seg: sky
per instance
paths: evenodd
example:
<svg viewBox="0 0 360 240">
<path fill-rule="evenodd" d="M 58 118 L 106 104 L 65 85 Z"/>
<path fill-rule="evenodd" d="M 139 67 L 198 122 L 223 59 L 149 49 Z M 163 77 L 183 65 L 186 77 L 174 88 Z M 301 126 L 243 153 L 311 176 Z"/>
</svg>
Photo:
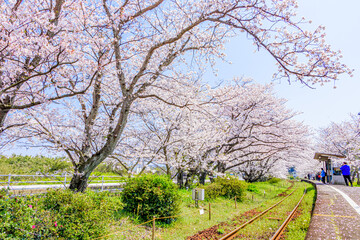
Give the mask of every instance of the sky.
<svg viewBox="0 0 360 240">
<path fill-rule="evenodd" d="M 356 114 L 360 112 L 360 48 L 359 44 L 360 36 L 360 15 L 358 12 L 360 8 L 360 0 L 346 0 L 342 1 L 334 0 L 298 0 L 298 15 L 312 21 L 311 27 L 314 28 L 319 25 L 325 26 L 326 38 L 327 43 L 330 44 L 333 50 L 341 50 L 343 57 L 342 61 L 351 69 L 355 69 L 353 78 L 347 75 L 340 75 L 337 83 L 331 82 L 323 86 L 317 85 L 315 89 L 311 89 L 299 83 L 293 83 L 274 81 L 277 96 L 288 100 L 287 106 L 295 111 L 303 113 L 296 118 L 315 129 L 328 126 L 332 122 L 340 122 L 349 119 L 349 113 Z M 277 70 L 274 59 L 268 54 L 263 51 L 256 52 L 252 42 L 244 35 L 233 39 L 226 45 L 226 52 L 228 59 L 233 64 L 219 63 L 217 67 L 218 71 L 218 79 L 232 79 L 236 77 L 252 78 L 255 82 L 264 83 L 268 83 L 272 82 L 272 76 Z M 209 73 L 207 77 L 216 79 L 214 75 Z"/>
</svg>

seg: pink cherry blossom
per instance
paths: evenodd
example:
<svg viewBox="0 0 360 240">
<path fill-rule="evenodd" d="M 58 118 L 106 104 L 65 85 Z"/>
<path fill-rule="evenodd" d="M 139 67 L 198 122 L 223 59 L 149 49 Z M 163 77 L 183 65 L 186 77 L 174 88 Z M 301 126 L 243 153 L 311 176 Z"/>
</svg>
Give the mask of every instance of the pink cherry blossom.
<svg viewBox="0 0 360 240">
<path fill-rule="evenodd" d="M 200 73 L 209 66 L 214 66 L 217 59 L 226 59 L 223 46 L 231 38 L 244 33 L 254 45 L 256 50 L 263 50 L 273 57 L 279 69 L 273 77 L 300 82 L 309 86 L 337 80 L 339 74 L 352 74 L 352 70 L 340 62 L 341 53 L 331 49 L 325 40 L 324 27 L 320 26 L 313 31 L 306 30 L 307 22 L 296 17 L 297 2 L 293 0 L 277 1 L 264 1 L 200 0 L 185 2 L 157 0 L 135 1 L 92 1 L 65 1 L 57 0 L 50 4 L 43 0 L 23 1 L 10 1 L 0 5 L 1 41 L 0 55 L 1 81 L 0 127 L 4 130 L 13 129 L 8 138 L 31 137 L 31 143 L 64 152 L 72 162 L 75 170 L 69 188 L 78 191 L 84 191 L 90 174 L 104 159 L 119 158 L 116 153 L 125 153 L 133 159 L 140 153 L 149 162 L 155 161 L 161 151 L 166 151 L 158 161 L 171 162 L 172 167 L 206 168 L 212 157 L 222 171 L 242 165 L 244 157 L 248 153 L 276 154 L 282 147 L 288 151 L 299 146 L 306 131 L 301 131 L 301 124 L 289 120 L 296 114 L 284 108 L 283 100 L 275 99 L 260 89 L 242 90 L 243 95 L 235 93 L 230 85 L 216 90 L 206 89 L 200 80 Z M 136 129 L 139 124 L 147 124 L 143 138 L 156 138 L 162 147 L 154 151 L 154 141 L 132 146 L 140 138 L 131 134 L 131 129 Z M 159 104 L 169 107 L 168 113 L 157 113 Z M 174 142 L 169 142 L 166 135 L 177 134 Z M 162 133 L 156 127 L 165 119 L 168 125 L 161 127 Z M 232 98 L 248 104 L 236 105 Z M 126 171 L 133 172 L 132 166 L 124 165 Z M 171 149 L 172 158 L 167 158 L 167 148 Z M 183 163 L 182 156 L 192 156 Z M 285 155 L 279 153 L 272 161 Z M 157 117 L 151 118 L 152 110 Z M 295 139 L 287 144 L 291 136 Z M 167 119 L 169 112 L 174 114 Z M 181 130 L 176 129 L 182 123 Z"/>
</svg>

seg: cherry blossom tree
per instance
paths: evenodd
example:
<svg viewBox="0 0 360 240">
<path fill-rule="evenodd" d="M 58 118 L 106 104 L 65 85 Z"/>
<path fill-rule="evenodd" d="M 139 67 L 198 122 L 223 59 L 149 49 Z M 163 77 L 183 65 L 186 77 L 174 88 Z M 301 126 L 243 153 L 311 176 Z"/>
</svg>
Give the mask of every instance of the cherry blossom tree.
<svg viewBox="0 0 360 240">
<path fill-rule="evenodd" d="M 325 44 L 323 28 L 319 27 L 313 33 L 301 28 L 305 21 L 296 17 L 293 9 L 297 6 L 295 0 L 281 1 L 252 0 L 242 1 L 216 0 L 187 2 L 175 0 L 119 0 L 58 1 L 62 11 L 39 11 L 40 19 L 46 13 L 52 17 L 46 19 L 56 19 L 54 27 L 49 20 L 47 26 L 54 28 L 59 44 L 66 44 L 64 59 L 59 47 L 50 62 L 56 66 L 68 62 L 73 68 L 66 68 L 65 72 L 56 74 L 66 87 L 73 86 L 73 82 L 79 78 L 91 84 L 86 93 L 75 97 L 56 101 L 49 105 L 40 105 L 25 112 L 29 115 L 30 133 L 48 142 L 48 147 L 64 150 L 73 163 L 75 171 L 69 187 L 75 191 L 84 191 L 91 172 L 103 161 L 113 153 L 122 137 L 126 126 L 132 122 L 132 110 L 144 101 L 154 98 L 165 103 L 180 107 L 186 107 L 188 99 L 176 98 L 177 92 L 195 76 L 194 70 L 203 69 L 206 64 L 214 64 L 216 58 L 225 58 L 222 51 L 228 38 L 245 33 L 258 49 L 270 53 L 280 68 L 275 77 L 301 82 L 308 85 L 336 80 L 338 75 L 344 73 L 351 74 L 351 70 L 339 62 L 340 52 L 333 51 Z M 9 2 L 23 6 L 19 21 L 33 17 L 19 0 Z M 27 4 L 40 4 L 54 8 L 52 0 L 28 0 Z M 44 78 L 52 76 L 48 71 L 44 70 Z M 227 144 L 221 151 L 231 151 Z M 76 74 L 68 73 L 68 69 L 73 69 Z M 40 46 L 48 43 L 44 41 L 39 41 Z M 48 65 L 48 69 L 53 71 L 52 64 Z M 3 18 L 8 23 L 12 22 L 7 18 Z M 31 30 L 36 33 L 40 31 Z"/>
<path fill-rule="evenodd" d="M 295 114 L 284 107 L 285 100 L 274 97 L 271 85 L 263 85 L 250 83 L 246 81 L 241 81 L 212 89 L 208 89 L 201 94 L 193 95 L 191 104 L 185 108 L 178 108 L 158 101 L 154 104 L 149 102 L 141 104 L 143 108 L 148 104 L 148 112 L 141 111 L 141 117 L 142 123 L 138 123 L 135 128 L 129 131 L 132 138 L 131 144 L 120 143 L 121 147 L 115 151 L 123 160 L 118 159 L 123 167 L 128 162 L 134 163 L 143 162 L 143 168 L 148 165 L 163 167 L 165 173 L 172 177 L 177 176 L 178 184 L 183 187 L 182 173 L 187 172 L 187 183 L 195 177 L 199 178 L 200 182 L 204 182 L 206 174 L 215 175 L 229 170 L 244 173 L 253 177 L 248 181 L 255 181 L 267 174 L 277 161 L 292 162 L 292 158 L 298 153 L 304 151 L 308 138 L 309 133 L 306 127 L 291 119 Z M 197 101 L 195 96 L 200 97 Z"/>
<path fill-rule="evenodd" d="M 91 83 L 91 74 L 97 73 L 85 70 L 84 62 L 79 63 L 78 35 L 68 17 L 66 16 L 72 7 L 72 3 L 67 3 L 63 0 L 37 1 L 10 0 L 0 2 L 0 47 L 0 134 L 10 128 L 22 126 L 27 123 L 11 116 L 16 114 L 9 114 L 11 110 L 16 111 L 29 108 L 40 104 L 84 93 Z M 89 75 L 83 76 L 84 72 Z"/>
<path fill-rule="evenodd" d="M 328 127 L 320 129 L 318 139 L 318 145 L 319 151 L 342 155 L 345 155 L 348 160 L 352 162 L 359 159 L 360 149 L 360 121 L 359 116 L 351 115 L 349 120 L 344 121 L 339 123 L 332 122 Z"/>
<path fill-rule="evenodd" d="M 277 159 L 281 159 L 280 154 L 283 156 L 292 152 L 301 151 L 306 142 L 308 141 L 309 131 L 302 123 L 293 120 L 293 117 L 298 114 L 288 109 L 285 106 L 286 101 L 275 97 L 271 85 L 266 85 L 252 84 L 237 87 L 231 85 L 221 89 L 217 94 L 218 98 L 228 98 L 232 100 L 228 101 L 223 101 L 221 107 L 218 111 L 223 120 L 221 120 L 227 124 L 226 133 L 221 144 L 213 147 L 210 151 L 215 151 L 220 158 L 215 164 L 218 171 L 223 173 L 231 169 L 235 169 L 254 161 L 268 161 L 273 162 Z"/>
<path fill-rule="evenodd" d="M 332 122 L 328 127 L 320 129 L 319 132 L 317 146 L 320 152 L 332 153 L 346 156 L 347 161 L 349 161 L 353 166 L 353 181 L 356 174 L 358 178 L 358 182 L 360 182 L 359 170 L 360 162 L 360 119 L 359 115 L 350 115 L 350 119 L 344 121 L 340 123 L 336 123 Z"/>
</svg>

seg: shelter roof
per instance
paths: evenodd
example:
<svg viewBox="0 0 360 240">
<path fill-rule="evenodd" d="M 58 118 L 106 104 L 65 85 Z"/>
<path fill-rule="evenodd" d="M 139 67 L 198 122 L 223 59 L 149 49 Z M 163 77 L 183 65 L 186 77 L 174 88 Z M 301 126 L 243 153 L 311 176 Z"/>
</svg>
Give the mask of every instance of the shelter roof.
<svg viewBox="0 0 360 240">
<path fill-rule="evenodd" d="M 342 155 L 335 154 L 325 153 L 320 153 L 316 152 L 314 156 L 314 159 L 321 160 L 325 160 L 330 158 L 328 157 L 342 158 L 346 158 L 346 156 Z"/>
</svg>

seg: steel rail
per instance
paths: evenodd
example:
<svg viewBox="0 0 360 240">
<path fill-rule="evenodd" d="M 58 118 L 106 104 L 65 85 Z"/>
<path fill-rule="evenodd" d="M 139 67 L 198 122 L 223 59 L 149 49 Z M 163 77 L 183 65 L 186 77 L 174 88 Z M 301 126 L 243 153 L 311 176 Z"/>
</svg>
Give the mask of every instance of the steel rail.
<svg viewBox="0 0 360 240">
<path fill-rule="evenodd" d="M 276 232 L 270 239 L 271 240 L 276 240 L 280 239 L 281 236 L 283 232 L 287 226 L 290 221 L 291 221 L 295 214 L 306 193 L 306 188 L 303 195 L 297 204 L 287 218 Z"/>
<path fill-rule="evenodd" d="M 293 194 L 297 189 L 296 189 L 287 196 L 281 200 L 264 211 L 254 217 L 247 222 L 238 227 L 224 236 L 225 237 L 220 238 L 220 240 L 228 240 L 233 239 L 237 234 L 238 236 L 239 231 L 243 228 L 256 220 L 272 209 L 274 208 L 282 202 Z"/>
</svg>

